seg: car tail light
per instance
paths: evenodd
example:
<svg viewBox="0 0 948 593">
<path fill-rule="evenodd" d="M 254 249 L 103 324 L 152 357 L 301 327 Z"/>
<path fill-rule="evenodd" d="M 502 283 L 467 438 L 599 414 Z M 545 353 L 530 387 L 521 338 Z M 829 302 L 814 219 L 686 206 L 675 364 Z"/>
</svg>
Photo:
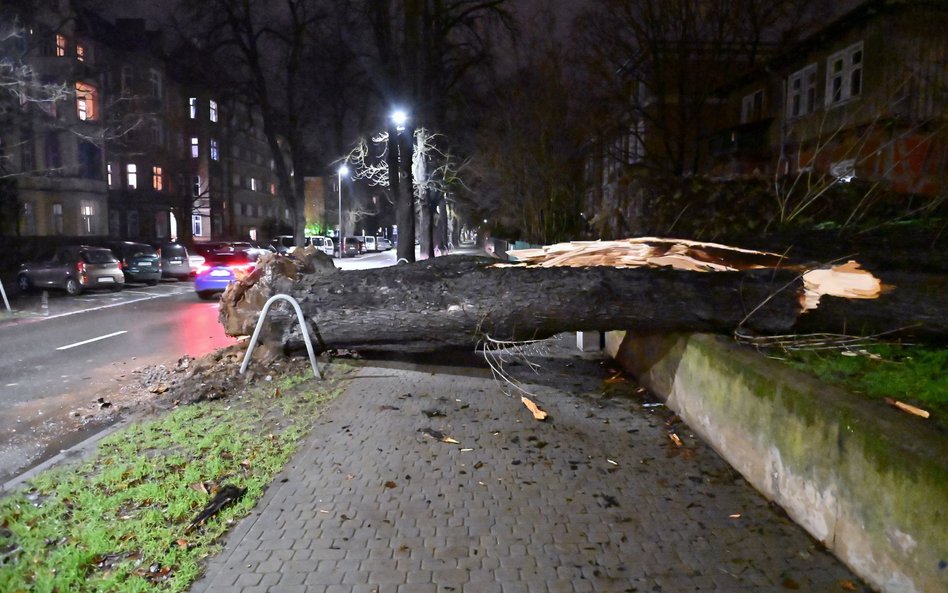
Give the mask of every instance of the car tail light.
<svg viewBox="0 0 948 593">
<path fill-rule="evenodd" d="M 76 263 L 76 269 L 78 273 L 83 274 L 86 272 L 86 265 L 84 262 L 80 261 Z"/>
<path fill-rule="evenodd" d="M 116 261 L 117 266 L 119 270 L 121 270 L 123 269 L 123 265 L 121 261 Z"/>
</svg>

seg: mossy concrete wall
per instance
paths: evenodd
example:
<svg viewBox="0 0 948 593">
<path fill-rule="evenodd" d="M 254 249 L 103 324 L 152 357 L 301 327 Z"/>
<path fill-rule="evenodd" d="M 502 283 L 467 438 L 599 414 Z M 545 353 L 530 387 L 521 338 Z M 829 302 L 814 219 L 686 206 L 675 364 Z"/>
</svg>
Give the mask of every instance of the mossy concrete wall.
<svg viewBox="0 0 948 593">
<path fill-rule="evenodd" d="M 606 336 L 607 351 L 657 395 L 762 493 L 785 509 L 789 515 L 876 589 L 886 592 L 921 593 L 948 591 L 948 435 L 919 418 L 822 383 L 722 337 L 701 334 L 655 335 L 613 332 Z"/>
</svg>

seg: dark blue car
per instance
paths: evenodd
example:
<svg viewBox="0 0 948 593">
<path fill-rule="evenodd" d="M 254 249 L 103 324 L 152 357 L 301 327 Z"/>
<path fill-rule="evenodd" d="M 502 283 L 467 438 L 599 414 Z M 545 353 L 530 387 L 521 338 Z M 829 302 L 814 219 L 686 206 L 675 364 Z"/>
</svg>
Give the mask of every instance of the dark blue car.
<svg viewBox="0 0 948 593">
<path fill-rule="evenodd" d="M 254 270 L 255 264 L 245 251 L 230 251 L 226 252 L 214 252 L 206 254 L 204 263 L 198 267 L 194 282 L 195 291 L 201 299 L 210 299 L 216 294 L 220 293 L 231 283 L 238 279 L 238 273 L 242 278 Z"/>
</svg>

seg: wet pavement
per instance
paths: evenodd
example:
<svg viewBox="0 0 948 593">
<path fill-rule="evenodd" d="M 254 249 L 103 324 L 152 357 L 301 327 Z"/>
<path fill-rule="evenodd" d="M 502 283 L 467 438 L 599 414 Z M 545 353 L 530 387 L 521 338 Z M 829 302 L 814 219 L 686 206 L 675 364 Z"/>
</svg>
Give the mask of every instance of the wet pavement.
<svg viewBox="0 0 948 593">
<path fill-rule="evenodd" d="M 446 354 L 438 365 L 401 360 L 367 361 L 344 393 L 323 414 L 291 462 L 277 478 L 251 515 L 239 523 L 227 538 L 223 552 L 209 562 L 206 575 L 191 588 L 194 593 L 231 592 L 377 592 L 450 593 L 719 591 L 724 592 L 798 590 L 812 592 L 869 591 L 850 571 L 763 498 L 668 410 L 651 402 L 633 383 L 612 375 L 598 354 L 579 353 L 565 336 L 554 340 L 531 360 L 543 365 L 536 374 L 522 361 L 504 366 L 551 417 L 537 422 L 508 384 L 496 382 L 482 361 Z"/>
</svg>

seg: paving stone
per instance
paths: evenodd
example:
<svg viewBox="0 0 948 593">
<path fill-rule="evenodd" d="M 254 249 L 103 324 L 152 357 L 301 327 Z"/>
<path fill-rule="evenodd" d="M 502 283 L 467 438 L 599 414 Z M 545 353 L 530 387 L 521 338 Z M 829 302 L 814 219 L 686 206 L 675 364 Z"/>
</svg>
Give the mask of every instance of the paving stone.
<svg viewBox="0 0 948 593">
<path fill-rule="evenodd" d="M 292 459 L 286 482 L 276 482 L 258 503 L 258 512 L 243 520 L 224 541 L 224 553 L 208 563 L 206 575 L 193 586 L 192 593 L 252 593 L 254 586 L 292 593 L 600 593 L 630 590 L 764 592 L 784 590 L 786 574 L 804 591 L 837 591 L 841 580 L 860 581 L 830 555 L 816 550 L 809 536 L 778 513 L 710 449 L 679 425 L 678 432 L 689 446 L 687 455 L 670 448 L 666 425 L 672 413 L 629 399 L 599 397 L 605 372 L 592 356 L 553 346 L 539 376 L 521 368 L 537 403 L 551 414 L 550 422 L 535 422 L 517 397 L 505 395 L 486 369 L 405 366 L 400 363 L 358 371 L 345 393 L 330 404 Z M 425 437 L 421 429 L 439 430 L 459 441 L 460 446 Z M 445 416 L 428 418 L 422 410 L 440 409 Z M 735 512 L 743 513 L 740 522 L 728 518 Z"/>
</svg>

